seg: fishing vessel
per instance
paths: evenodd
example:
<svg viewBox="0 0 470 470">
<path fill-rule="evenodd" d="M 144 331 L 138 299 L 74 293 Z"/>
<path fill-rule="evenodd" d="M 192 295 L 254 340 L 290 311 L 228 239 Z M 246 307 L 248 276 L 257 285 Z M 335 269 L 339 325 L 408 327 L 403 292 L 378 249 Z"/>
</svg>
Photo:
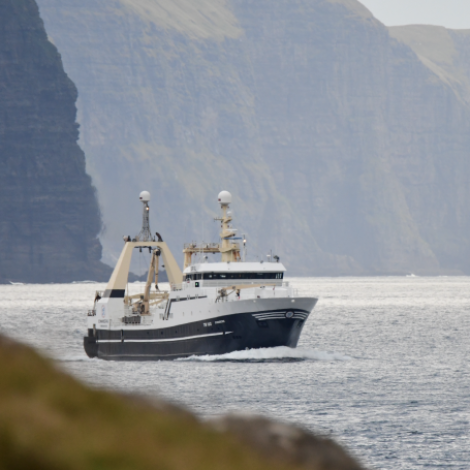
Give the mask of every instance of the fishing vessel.
<svg viewBox="0 0 470 470">
<path fill-rule="evenodd" d="M 229 191 L 222 191 L 218 196 L 222 214 L 215 219 L 221 224 L 220 243 L 189 243 L 184 246 L 184 267 L 182 272 L 168 246 L 157 231 L 153 237 L 150 230 L 149 217 L 150 194 L 145 190 L 139 195 L 143 205 L 143 220 L 141 232 L 132 239 L 128 236 L 124 237 L 124 247 L 104 292 L 96 292 L 93 309 L 88 312 L 88 335 L 83 339 L 87 356 L 110 360 L 157 360 L 199 355 L 221 354 L 239 350 L 280 346 L 296 347 L 304 325 L 317 302 L 317 298 L 301 296 L 284 278 L 285 269 L 278 256 L 270 256 L 270 262 L 245 260 L 236 230 L 231 227 L 232 215 L 229 209 L 232 199 Z M 131 295 L 128 288 L 128 277 L 132 255 L 135 250 L 150 250 L 150 263 L 147 280 L 142 293 Z M 164 263 L 170 286 L 168 290 L 160 290 L 158 283 L 160 257 Z M 220 261 L 208 263 L 207 254 L 220 254 Z M 244 248 L 247 241 L 242 239 Z"/>
</svg>

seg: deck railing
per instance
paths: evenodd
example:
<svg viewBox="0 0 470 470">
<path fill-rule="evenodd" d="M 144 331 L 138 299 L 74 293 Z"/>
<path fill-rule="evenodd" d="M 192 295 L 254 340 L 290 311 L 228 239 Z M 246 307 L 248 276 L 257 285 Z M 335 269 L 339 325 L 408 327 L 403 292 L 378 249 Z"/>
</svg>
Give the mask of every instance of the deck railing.
<svg viewBox="0 0 470 470">
<path fill-rule="evenodd" d="M 199 281 L 202 287 L 228 287 L 236 285 L 241 285 L 245 286 L 249 285 L 260 286 L 266 286 L 273 287 L 271 286 L 282 287 L 288 287 L 289 283 L 279 279 L 270 279 L 250 280 L 246 280 L 229 279 L 225 280 L 205 280 Z M 191 281 L 190 283 L 195 282 Z"/>
<path fill-rule="evenodd" d="M 171 291 L 177 291 L 196 287 L 196 283 L 198 283 L 198 287 L 204 288 L 205 287 L 214 287 L 218 288 L 235 286 L 236 285 L 240 285 L 247 286 L 252 285 L 255 287 L 263 286 L 270 287 L 289 287 L 289 282 L 278 279 L 247 280 L 228 279 L 226 280 L 210 280 L 188 281 L 181 284 L 171 284 Z"/>
</svg>

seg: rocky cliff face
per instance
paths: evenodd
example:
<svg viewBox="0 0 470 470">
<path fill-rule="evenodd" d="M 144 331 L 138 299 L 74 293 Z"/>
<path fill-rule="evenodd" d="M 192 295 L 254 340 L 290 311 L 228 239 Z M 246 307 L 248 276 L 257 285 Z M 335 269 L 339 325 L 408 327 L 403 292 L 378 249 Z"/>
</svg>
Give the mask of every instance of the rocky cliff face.
<svg viewBox="0 0 470 470">
<path fill-rule="evenodd" d="M 104 278 L 110 270 L 100 263 L 101 247 L 97 235 L 100 229 L 100 215 L 90 177 L 85 173 L 85 156 L 77 144 L 78 134 L 75 103 L 77 90 L 65 73 L 57 49 L 48 40 L 34 0 L 0 0 L 0 241 L 0 282 L 16 281 L 29 282 L 65 282 L 76 280 Z"/>
<path fill-rule="evenodd" d="M 80 90 L 78 101 L 81 143 L 86 152 L 88 167 L 97 187 L 107 229 L 102 238 L 109 262 L 119 253 L 121 236 L 138 228 L 140 209 L 134 198 L 144 187 L 153 193 L 154 226 L 177 252 L 185 241 L 216 238 L 218 229 L 208 221 L 217 209 L 216 194 L 223 188 L 233 192 L 236 225 L 248 235 L 249 254 L 263 256 L 272 247 L 288 265 L 291 274 L 337 274 L 470 273 L 469 209 L 470 185 L 468 71 L 466 58 L 470 50 L 466 33 L 442 31 L 451 38 L 441 52 L 433 55 L 416 49 L 416 35 L 387 29 L 356 0 L 257 0 L 224 0 L 192 2 L 188 0 L 105 0 L 38 0 L 49 33 L 63 54 L 64 66 Z M 427 32 L 432 41 L 442 44 L 432 31 Z"/>
</svg>

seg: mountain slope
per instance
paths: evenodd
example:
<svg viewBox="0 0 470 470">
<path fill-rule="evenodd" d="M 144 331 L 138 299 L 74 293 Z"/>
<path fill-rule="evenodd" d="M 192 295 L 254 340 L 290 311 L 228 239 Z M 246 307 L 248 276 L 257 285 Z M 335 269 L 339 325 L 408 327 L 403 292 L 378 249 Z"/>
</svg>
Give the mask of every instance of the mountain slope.
<svg viewBox="0 0 470 470">
<path fill-rule="evenodd" d="M 152 192 L 152 227 L 160 232 L 177 254 L 185 240 L 217 238 L 217 228 L 209 223 L 217 209 L 216 194 L 223 188 L 233 192 L 236 227 L 248 236 L 249 255 L 263 256 L 272 247 L 288 265 L 291 273 L 307 275 L 434 273 L 470 273 L 469 208 L 469 108 L 463 94 L 442 74 L 438 74 L 404 41 L 398 39 L 356 0 L 271 1 L 229 0 L 225 1 L 109 0 L 102 2 L 67 0 L 38 0 L 49 33 L 62 52 L 65 68 L 80 89 L 78 103 L 82 145 L 87 156 L 87 164 L 98 191 L 106 227 L 101 237 L 108 262 L 112 263 L 120 249 L 121 235 L 138 231 L 140 210 L 134 198 L 142 188 Z M 463 42 L 457 55 L 469 50 Z"/>
</svg>

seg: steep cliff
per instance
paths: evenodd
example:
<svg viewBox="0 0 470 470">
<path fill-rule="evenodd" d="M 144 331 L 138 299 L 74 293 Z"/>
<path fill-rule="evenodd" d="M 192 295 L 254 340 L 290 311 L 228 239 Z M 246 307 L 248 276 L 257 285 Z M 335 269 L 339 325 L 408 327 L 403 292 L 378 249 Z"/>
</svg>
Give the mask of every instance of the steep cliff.
<svg viewBox="0 0 470 470">
<path fill-rule="evenodd" d="M 99 210 L 90 177 L 86 174 L 84 154 L 77 144 L 78 134 L 75 103 L 77 95 L 76 88 L 64 72 L 60 56 L 55 47 L 48 40 L 34 0 L 0 0 L 0 241 L 0 282 L 16 281 L 29 282 L 64 282 L 87 279 L 99 279 L 107 276 L 110 269 L 100 262 L 101 246 L 97 237 L 101 224 Z"/>
<path fill-rule="evenodd" d="M 438 73 L 431 61 L 379 22 L 357 0 L 225 0 L 191 2 L 187 0 L 103 0 L 38 0 L 48 31 L 62 52 L 65 68 L 79 88 L 78 116 L 88 167 L 99 192 L 106 228 L 102 238 L 108 262 L 119 253 L 121 236 L 140 226 L 134 196 L 144 187 L 153 193 L 154 226 L 177 252 L 187 240 L 216 238 L 218 227 L 207 225 L 216 208 L 215 196 L 221 188 L 232 191 L 237 226 L 248 235 L 249 254 L 263 256 L 272 247 L 286 262 L 292 274 L 470 273 L 469 207 L 466 202 L 470 196 L 470 136 L 467 131 L 470 120 L 464 71 L 457 86 L 449 77 L 456 71 L 445 67 Z M 456 56 L 464 65 L 469 48 L 463 35 L 455 32 Z"/>
</svg>

